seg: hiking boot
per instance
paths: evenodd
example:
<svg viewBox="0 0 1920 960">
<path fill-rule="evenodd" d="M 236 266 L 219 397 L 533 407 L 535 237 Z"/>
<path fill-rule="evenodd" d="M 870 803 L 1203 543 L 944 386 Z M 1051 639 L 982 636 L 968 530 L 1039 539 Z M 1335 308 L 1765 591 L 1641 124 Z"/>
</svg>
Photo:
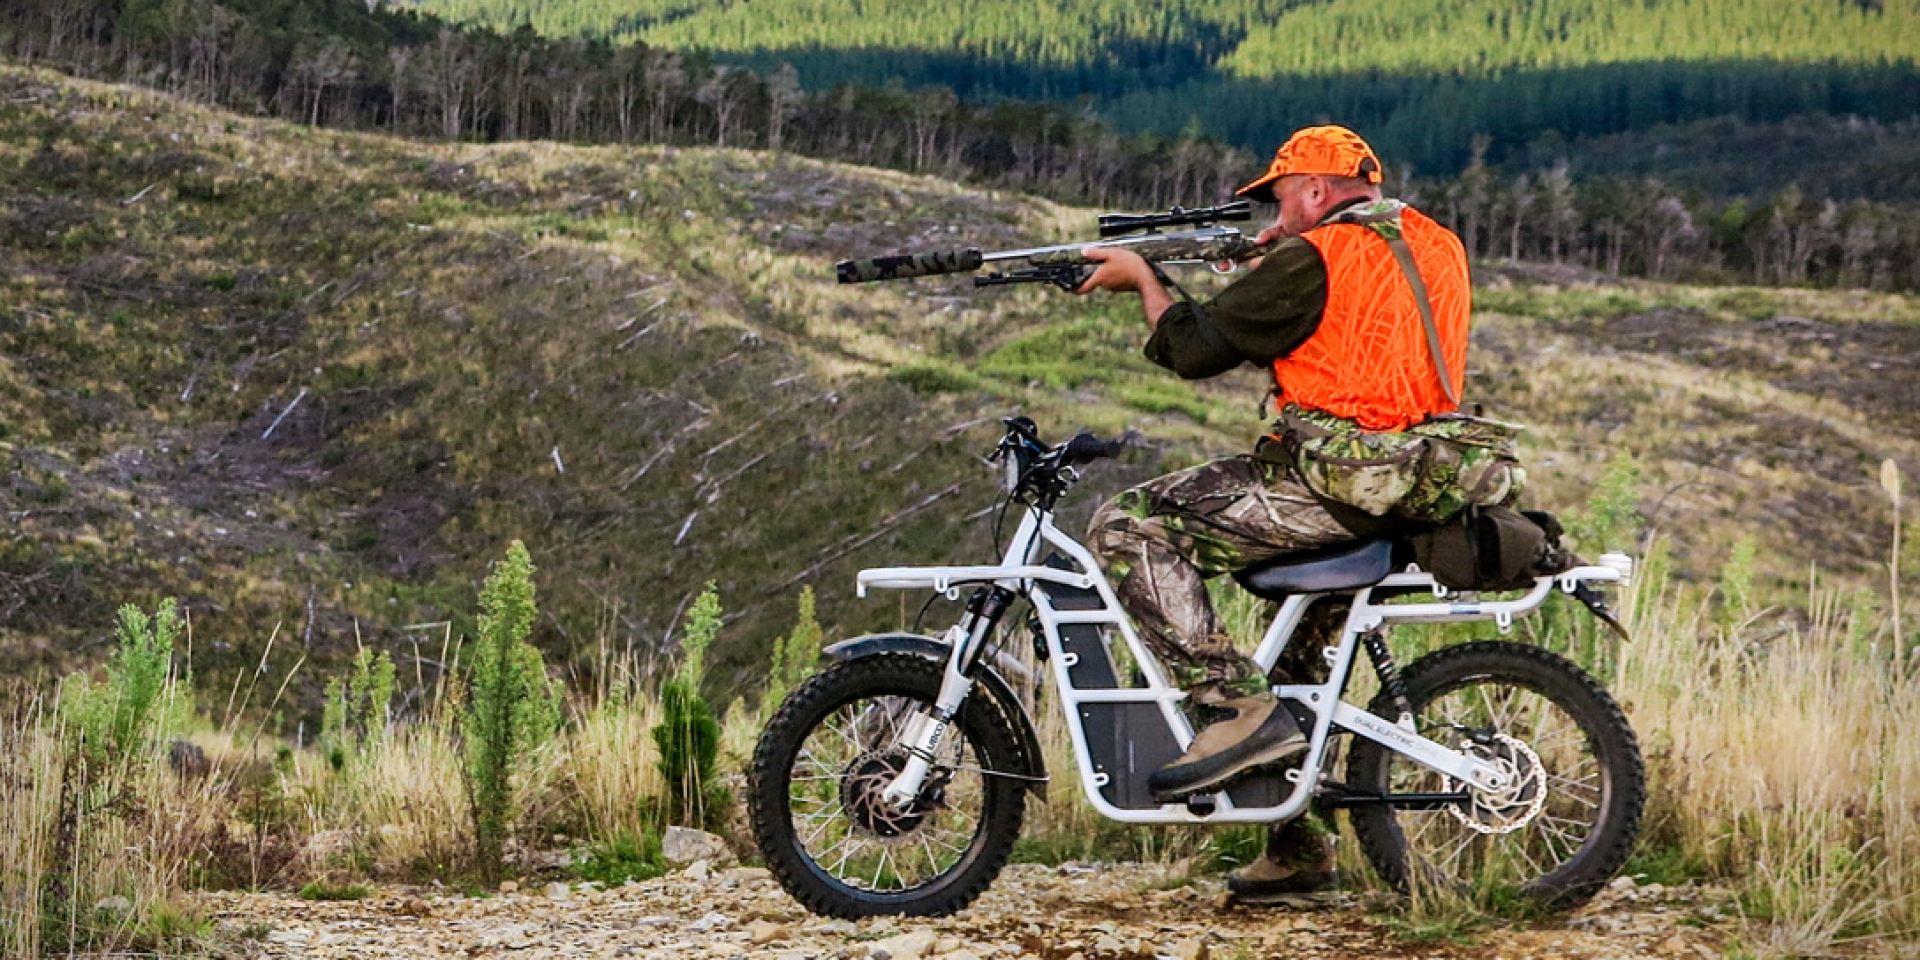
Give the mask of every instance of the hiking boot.
<svg viewBox="0 0 1920 960">
<path fill-rule="evenodd" d="M 1336 890 L 1338 885 L 1338 872 L 1332 869 L 1312 870 L 1278 864 L 1264 856 L 1229 874 L 1225 883 L 1234 902 L 1251 905 L 1271 904 L 1287 899 Z"/>
<path fill-rule="evenodd" d="M 1293 758 L 1307 749 L 1307 739 L 1290 711 L 1280 708 L 1271 692 L 1203 703 L 1234 715 L 1209 725 L 1196 736 L 1186 753 L 1170 764 L 1152 773 L 1147 780 L 1151 796 L 1156 802 L 1176 802 L 1192 794 L 1212 790 L 1253 767 Z"/>
</svg>

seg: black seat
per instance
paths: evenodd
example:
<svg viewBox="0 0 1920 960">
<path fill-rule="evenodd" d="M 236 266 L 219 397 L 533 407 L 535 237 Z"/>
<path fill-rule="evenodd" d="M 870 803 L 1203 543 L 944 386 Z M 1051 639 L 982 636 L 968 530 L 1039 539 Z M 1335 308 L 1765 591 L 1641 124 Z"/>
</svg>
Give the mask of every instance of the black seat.
<svg viewBox="0 0 1920 960">
<path fill-rule="evenodd" d="M 1354 544 L 1342 544 L 1316 551 L 1289 554 L 1236 571 L 1232 576 L 1249 592 L 1268 600 L 1280 601 L 1291 595 L 1356 589 L 1376 584 L 1394 571 L 1395 540 L 1382 538 Z"/>
</svg>

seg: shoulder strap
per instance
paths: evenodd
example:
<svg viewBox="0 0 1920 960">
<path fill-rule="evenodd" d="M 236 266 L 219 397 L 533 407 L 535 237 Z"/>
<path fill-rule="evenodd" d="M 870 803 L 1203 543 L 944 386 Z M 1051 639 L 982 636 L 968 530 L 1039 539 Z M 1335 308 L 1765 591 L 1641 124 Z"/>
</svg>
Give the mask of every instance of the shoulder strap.
<svg viewBox="0 0 1920 960">
<path fill-rule="evenodd" d="M 1449 402 L 1458 408 L 1459 400 L 1448 370 L 1427 287 L 1419 272 L 1410 248 L 1398 231 L 1376 231 L 1387 243 L 1410 286 L 1425 330 L 1431 357 L 1443 391 Z"/>
</svg>

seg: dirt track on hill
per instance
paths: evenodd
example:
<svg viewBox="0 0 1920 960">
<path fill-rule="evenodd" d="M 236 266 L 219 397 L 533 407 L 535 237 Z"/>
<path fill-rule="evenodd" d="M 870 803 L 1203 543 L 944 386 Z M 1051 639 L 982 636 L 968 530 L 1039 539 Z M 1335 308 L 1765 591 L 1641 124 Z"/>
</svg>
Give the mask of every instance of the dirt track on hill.
<svg viewBox="0 0 1920 960">
<path fill-rule="evenodd" d="M 1730 934 L 1707 894 L 1620 882 L 1573 915 L 1523 927 L 1483 930 L 1457 939 L 1410 940 L 1365 896 L 1342 893 L 1312 904 L 1260 909 L 1223 905 L 1215 880 L 1178 881 L 1159 865 L 1011 865 L 975 906 L 950 918 L 830 921 L 807 914 L 760 868 L 735 868 L 701 877 L 703 865 L 658 879 L 608 890 L 561 886 L 471 898 L 431 889 L 384 889 L 363 900 L 326 903 L 269 894 L 208 894 L 205 904 L 225 932 L 248 938 L 245 953 L 259 957 L 499 956 L 527 960 L 555 957 L 772 958 L 779 960 L 1130 960 L 1293 957 L 1498 958 L 1717 958 Z"/>
</svg>

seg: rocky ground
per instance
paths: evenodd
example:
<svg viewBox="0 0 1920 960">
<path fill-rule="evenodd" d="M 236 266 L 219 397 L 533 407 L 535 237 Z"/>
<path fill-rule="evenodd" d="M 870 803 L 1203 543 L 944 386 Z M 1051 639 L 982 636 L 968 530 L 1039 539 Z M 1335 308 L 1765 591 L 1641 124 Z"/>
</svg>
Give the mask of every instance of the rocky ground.
<svg viewBox="0 0 1920 960">
<path fill-rule="evenodd" d="M 509 882 L 497 896 L 464 896 L 440 889 L 390 888 L 353 902 L 311 902 L 274 894 L 208 894 L 207 906 L 221 930 L 254 957 L 502 956 L 525 960 L 554 957 L 769 958 L 776 960 L 1138 960 L 1265 957 L 1562 958 L 1666 957 L 1705 960 L 1723 955 L 1731 916 L 1706 893 L 1619 880 L 1586 908 L 1556 920 L 1425 939 L 1409 936 L 1407 923 L 1366 895 L 1344 894 L 1287 907 L 1256 909 L 1225 905 L 1217 881 L 1183 879 L 1167 867 L 1137 864 L 1011 865 L 981 900 L 958 916 L 936 919 L 875 918 L 857 923 L 822 919 L 804 912 L 762 868 L 712 869 L 702 862 L 666 877 L 609 889 L 554 883 L 530 891 Z"/>
</svg>

